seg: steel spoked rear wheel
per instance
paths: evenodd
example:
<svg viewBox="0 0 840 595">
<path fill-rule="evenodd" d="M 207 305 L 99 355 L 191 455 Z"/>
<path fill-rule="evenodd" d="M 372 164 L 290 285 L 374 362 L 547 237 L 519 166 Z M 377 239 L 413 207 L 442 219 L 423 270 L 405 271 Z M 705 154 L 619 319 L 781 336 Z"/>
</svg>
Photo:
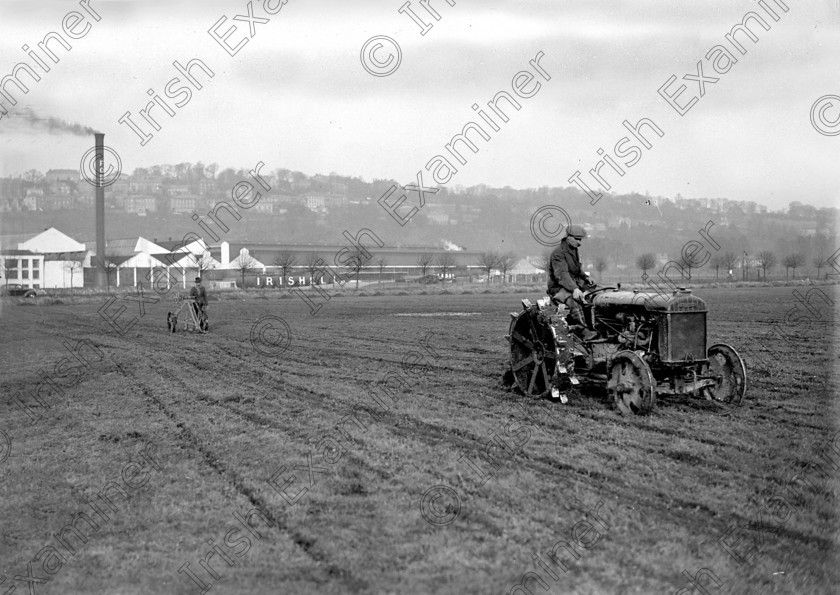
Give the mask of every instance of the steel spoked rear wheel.
<svg viewBox="0 0 840 595">
<path fill-rule="evenodd" d="M 705 390 L 714 400 L 732 405 L 739 405 L 746 393 L 747 387 L 746 370 L 742 359 L 735 349 L 725 344 L 716 344 L 708 348 L 707 355 L 709 362 L 709 375 L 716 377 L 716 385 Z"/>
<path fill-rule="evenodd" d="M 649 367 L 645 361 L 635 353 L 631 351 L 623 351 L 616 354 L 610 363 L 607 385 L 607 390 L 621 413 L 627 415 L 648 413 L 654 408 L 656 399 L 655 380 Z"/>
<path fill-rule="evenodd" d="M 556 356 L 554 335 L 549 327 L 539 323 L 536 319 L 536 314 L 530 310 L 524 310 L 512 321 L 510 330 L 511 370 L 516 384 L 522 392 L 531 397 L 545 397 L 550 393 L 551 383 L 556 368 Z"/>
</svg>

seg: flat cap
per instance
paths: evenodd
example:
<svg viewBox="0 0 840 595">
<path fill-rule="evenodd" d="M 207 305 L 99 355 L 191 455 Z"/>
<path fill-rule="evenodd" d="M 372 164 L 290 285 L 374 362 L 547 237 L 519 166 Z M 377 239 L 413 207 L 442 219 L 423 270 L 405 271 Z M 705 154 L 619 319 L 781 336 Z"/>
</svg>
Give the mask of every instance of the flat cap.
<svg viewBox="0 0 840 595">
<path fill-rule="evenodd" d="M 573 224 L 568 226 L 566 231 L 568 236 L 579 238 L 583 238 L 587 237 L 587 233 L 585 229 L 579 225 Z"/>
<path fill-rule="evenodd" d="M 201 282 L 201 278 L 200 277 L 196 277 L 194 281 L 196 282 L 194 283 L 199 283 Z"/>
</svg>

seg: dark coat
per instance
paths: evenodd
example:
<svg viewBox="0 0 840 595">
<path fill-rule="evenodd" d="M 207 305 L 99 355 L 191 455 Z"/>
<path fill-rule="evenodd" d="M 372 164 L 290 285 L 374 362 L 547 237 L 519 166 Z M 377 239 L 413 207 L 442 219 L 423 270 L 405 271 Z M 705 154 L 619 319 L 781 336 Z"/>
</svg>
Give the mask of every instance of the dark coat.
<svg viewBox="0 0 840 595">
<path fill-rule="evenodd" d="M 558 247 L 551 252 L 548 280 L 548 294 L 553 296 L 562 289 L 571 294 L 576 288 L 583 289 L 590 287 L 590 283 L 582 271 L 577 249 L 570 246 L 565 238 Z"/>
<path fill-rule="evenodd" d="M 207 306 L 207 296 L 205 288 L 202 286 L 193 286 L 190 291 L 190 296 L 196 298 L 196 302 L 198 305 Z"/>
</svg>

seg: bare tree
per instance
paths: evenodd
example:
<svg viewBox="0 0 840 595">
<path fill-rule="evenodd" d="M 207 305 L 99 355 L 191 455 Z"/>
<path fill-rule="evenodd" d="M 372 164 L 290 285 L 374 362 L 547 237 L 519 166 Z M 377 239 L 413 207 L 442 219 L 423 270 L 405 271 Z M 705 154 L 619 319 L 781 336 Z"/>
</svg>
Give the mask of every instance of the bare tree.
<svg viewBox="0 0 840 595">
<path fill-rule="evenodd" d="M 184 163 L 179 163 L 174 166 L 175 171 L 176 179 L 180 181 L 184 180 L 188 178 L 188 172 L 192 169 L 192 164 L 188 162 L 182 162 Z M 136 176 L 138 175 L 137 170 L 135 170 L 134 175 Z"/>
<path fill-rule="evenodd" d="M 599 282 L 602 278 L 602 273 L 608 268 L 608 264 L 605 258 L 601 256 L 597 256 L 595 260 L 594 266 L 599 275 Z"/>
<path fill-rule="evenodd" d="M 344 264 L 349 271 L 355 276 L 357 290 L 359 286 L 359 276 L 361 271 L 365 266 L 369 260 L 365 254 L 360 249 L 356 248 L 351 251 Z"/>
<path fill-rule="evenodd" d="M 214 266 L 214 260 L 209 250 L 206 250 L 200 254 L 188 254 L 193 261 L 198 272 L 198 276 L 203 277 L 205 272 L 213 268 Z"/>
<path fill-rule="evenodd" d="M 692 270 L 701 268 L 704 263 L 700 259 L 696 258 L 696 252 L 692 253 L 687 253 L 683 248 L 676 256 L 673 260 L 681 265 L 683 271 L 687 271 L 687 274 L 681 273 L 684 278 L 691 282 L 692 279 Z"/>
<path fill-rule="evenodd" d="M 40 171 L 35 169 L 27 170 L 23 175 L 23 179 L 28 182 L 34 184 L 38 183 L 44 180 L 44 175 Z"/>
<path fill-rule="evenodd" d="M 656 264 L 656 256 L 652 253 L 645 253 L 638 257 L 636 260 L 637 267 L 643 272 L 643 275 L 646 275 L 647 271 L 652 269 Z"/>
<path fill-rule="evenodd" d="M 73 290 L 74 284 L 74 274 L 78 271 L 82 271 L 82 263 L 80 260 L 72 259 L 65 261 L 64 267 L 65 271 L 69 272 L 71 278 L 70 283 L 71 291 Z"/>
<path fill-rule="evenodd" d="M 119 264 L 126 259 L 114 254 L 107 254 L 101 259 L 99 259 L 99 268 L 105 272 L 107 290 L 110 292 L 111 280 L 112 274 L 116 271 L 118 275 Z"/>
<path fill-rule="evenodd" d="M 798 253 L 794 253 L 787 256 L 783 259 L 782 263 L 786 268 L 786 279 L 788 269 L 793 269 L 793 278 L 795 279 L 796 268 L 801 267 L 805 263 L 805 259 L 803 255 Z"/>
<path fill-rule="evenodd" d="M 285 250 L 279 253 L 273 260 L 273 264 L 279 268 L 280 268 L 282 276 L 281 286 L 285 285 L 288 275 L 287 276 L 288 271 L 298 264 L 297 255 L 293 252 Z"/>
<path fill-rule="evenodd" d="M 488 281 L 488 284 L 490 281 L 490 277 L 492 270 L 500 266 L 501 256 L 498 251 L 489 251 L 481 254 L 478 258 L 476 262 L 482 271 L 486 272 Z"/>
<path fill-rule="evenodd" d="M 499 262 L 498 266 L 502 274 L 502 283 L 504 284 L 507 272 L 512 269 L 515 265 L 517 261 L 517 256 L 513 252 L 509 252 L 504 254 L 499 257 Z"/>
<path fill-rule="evenodd" d="M 417 258 L 417 263 L 421 269 L 421 276 L 425 277 L 428 269 L 434 261 L 434 255 L 430 253 L 421 253 Z"/>
<path fill-rule="evenodd" d="M 304 258 L 303 265 L 310 276 L 311 282 L 314 286 L 315 283 L 314 279 L 316 275 L 324 270 L 326 264 L 322 256 L 317 253 L 308 253 Z"/>
<path fill-rule="evenodd" d="M 719 275 L 719 269 L 722 267 L 726 267 L 726 260 L 724 255 L 717 254 L 712 258 L 711 263 L 715 270 L 715 279 L 717 282 Z"/>
<path fill-rule="evenodd" d="M 537 268 L 544 271 L 546 277 L 545 281 L 548 282 L 549 272 L 551 265 L 551 251 L 546 251 L 542 256 L 535 258 L 531 263 Z"/>
<path fill-rule="evenodd" d="M 767 278 L 767 269 L 771 268 L 776 264 L 777 260 L 776 255 L 772 251 L 767 250 L 759 252 L 757 256 L 757 261 L 762 270 L 763 274 L 763 278 L 766 282 Z"/>
<path fill-rule="evenodd" d="M 200 161 L 193 165 L 189 173 L 192 181 L 197 182 L 201 180 L 205 179 L 205 165 Z"/>
<path fill-rule="evenodd" d="M 242 283 L 242 288 L 245 289 L 245 284 L 246 274 L 255 268 L 257 264 L 256 260 L 248 254 L 241 253 L 233 262 L 234 268 L 240 272 Z"/>
<path fill-rule="evenodd" d="M 378 268 L 379 273 L 379 277 L 378 284 L 381 285 L 382 280 L 382 276 L 384 268 L 388 265 L 387 259 L 383 257 L 379 257 L 375 262 Z"/>
<path fill-rule="evenodd" d="M 18 261 L 17 258 L 9 258 L 7 255 L 4 259 L 3 268 L 4 269 L 5 285 L 8 286 L 9 277 L 13 270 L 15 272 L 15 277 L 17 278 Z"/>
<path fill-rule="evenodd" d="M 727 271 L 733 270 L 736 265 L 738 258 L 733 252 L 728 251 L 723 254 L 722 259 L 723 257 L 723 262 L 727 269 Z"/>
<path fill-rule="evenodd" d="M 820 274 L 821 269 L 829 266 L 828 260 L 826 256 L 822 253 L 813 258 L 812 264 L 817 270 L 817 280 L 819 280 Z"/>
<path fill-rule="evenodd" d="M 447 274 L 449 270 L 455 268 L 455 260 L 453 256 L 448 252 L 444 252 L 439 254 L 435 261 L 436 266 L 439 268 L 442 276 L 441 283 L 443 283 L 446 279 Z"/>
</svg>

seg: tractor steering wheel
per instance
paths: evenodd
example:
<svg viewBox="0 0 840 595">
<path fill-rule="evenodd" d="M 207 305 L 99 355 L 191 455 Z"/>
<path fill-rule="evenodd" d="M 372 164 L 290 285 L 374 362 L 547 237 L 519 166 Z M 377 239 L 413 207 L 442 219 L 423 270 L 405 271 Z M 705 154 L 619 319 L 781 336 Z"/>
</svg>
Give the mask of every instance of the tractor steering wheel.
<svg viewBox="0 0 840 595">
<path fill-rule="evenodd" d="M 588 292 L 585 295 L 585 300 L 591 303 L 592 297 L 596 294 L 605 291 L 618 289 L 615 287 L 601 287 Z"/>
</svg>

